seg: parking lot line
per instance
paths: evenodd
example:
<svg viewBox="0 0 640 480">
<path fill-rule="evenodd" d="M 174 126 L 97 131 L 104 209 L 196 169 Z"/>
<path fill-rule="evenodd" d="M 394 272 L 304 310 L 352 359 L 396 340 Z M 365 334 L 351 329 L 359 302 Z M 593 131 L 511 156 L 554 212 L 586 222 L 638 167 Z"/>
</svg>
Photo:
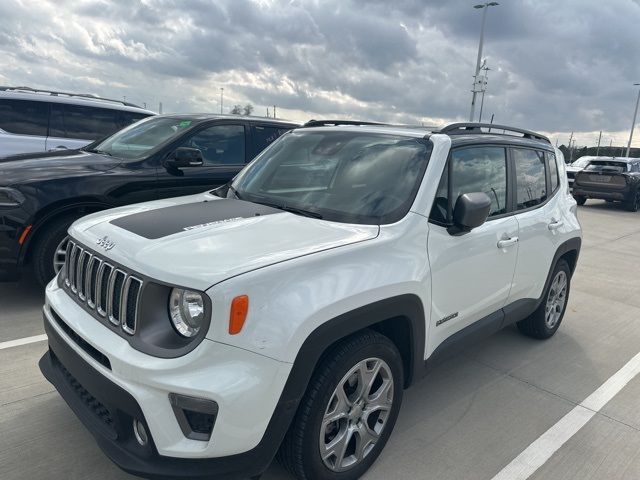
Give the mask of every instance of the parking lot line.
<svg viewBox="0 0 640 480">
<path fill-rule="evenodd" d="M 589 396 L 543 434 L 498 473 L 492 480 L 526 480 L 542 466 L 571 438 L 635 377 L 640 373 L 640 352 Z"/>
<path fill-rule="evenodd" d="M 32 336 L 14 340 L 3 342 L 0 343 L 0 350 L 4 349 L 33 343 L 47 340 L 47 336 L 44 334 L 40 335 Z"/>
</svg>

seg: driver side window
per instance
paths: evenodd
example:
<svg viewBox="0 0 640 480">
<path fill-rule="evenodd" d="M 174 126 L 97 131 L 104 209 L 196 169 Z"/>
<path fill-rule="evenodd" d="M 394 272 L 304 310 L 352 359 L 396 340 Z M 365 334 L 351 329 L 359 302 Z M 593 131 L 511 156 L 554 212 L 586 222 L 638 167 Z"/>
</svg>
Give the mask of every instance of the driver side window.
<svg viewBox="0 0 640 480">
<path fill-rule="evenodd" d="M 446 225 L 450 224 L 452 220 L 450 216 L 454 209 L 459 196 L 466 193 L 483 192 L 487 194 L 491 200 L 490 218 L 507 212 L 507 178 L 506 153 L 503 147 L 486 146 L 488 147 L 478 147 L 462 148 L 452 151 L 440 181 L 436 194 L 430 216 L 430 220 L 437 224 Z M 448 178 L 450 171 L 452 175 L 451 187 L 450 191 Z"/>
<path fill-rule="evenodd" d="M 246 163 L 245 152 L 245 128 L 241 125 L 216 125 L 204 129 L 196 133 L 177 146 L 200 149 L 205 166 L 228 165 L 242 165 Z"/>
</svg>

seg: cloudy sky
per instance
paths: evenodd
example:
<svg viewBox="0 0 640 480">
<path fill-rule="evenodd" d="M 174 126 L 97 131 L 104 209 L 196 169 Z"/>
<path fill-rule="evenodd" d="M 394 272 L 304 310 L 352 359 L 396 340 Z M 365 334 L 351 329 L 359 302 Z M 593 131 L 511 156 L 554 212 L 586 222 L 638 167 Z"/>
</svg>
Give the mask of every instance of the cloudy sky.
<svg viewBox="0 0 640 480">
<path fill-rule="evenodd" d="M 220 87 L 224 88 L 225 112 L 234 104 L 253 103 L 257 115 L 266 115 L 266 106 L 277 105 L 279 117 L 302 121 L 312 118 L 351 118 L 434 125 L 468 118 L 472 84 L 482 11 L 473 9 L 475 0 L 113 0 L 0 0 L 0 84 L 32 86 L 91 93 L 130 100 L 156 110 L 161 100 L 165 112 L 220 111 Z M 640 75 L 640 0 L 503 0 L 488 11 L 484 54 L 491 69 L 483 116 L 487 120 L 495 113 L 495 121 L 548 132 L 565 144 L 573 130 L 580 145 L 596 142 L 598 130 L 604 130 L 602 144 L 627 142 Z M 636 131 L 634 146 L 640 146 L 640 131 Z"/>
</svg>

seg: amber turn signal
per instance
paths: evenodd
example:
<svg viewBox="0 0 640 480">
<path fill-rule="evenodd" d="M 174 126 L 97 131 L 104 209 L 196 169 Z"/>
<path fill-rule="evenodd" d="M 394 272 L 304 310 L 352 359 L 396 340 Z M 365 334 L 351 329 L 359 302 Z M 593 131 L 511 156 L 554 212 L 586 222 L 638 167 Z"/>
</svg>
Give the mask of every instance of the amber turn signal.
<svg viewBox="0 0 640 480">
<path fill-rule="evenodd" d="M 234 335 L 240 333 L 244 325 L 248 311 L 249 303 L 249 297 L 246 295 L 242 295 L 234 298 L 231 305 L 229 324 L 229 334 Z"/>
</svg>

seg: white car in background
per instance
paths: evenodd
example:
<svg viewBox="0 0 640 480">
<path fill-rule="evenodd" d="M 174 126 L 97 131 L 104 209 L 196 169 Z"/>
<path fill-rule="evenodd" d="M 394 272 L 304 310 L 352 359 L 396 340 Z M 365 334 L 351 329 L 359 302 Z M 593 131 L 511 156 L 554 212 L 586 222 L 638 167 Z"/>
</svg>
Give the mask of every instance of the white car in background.
<svg viewBox="0 0 640 480">
<path fill-rule="evenodd" d="M 34 89 L 27 87 L 0 87 L 0 158 L 17 154 L 80 148 L 100 138 L 108 136 L 129 125 L 156 113 L 124 101 L 106 99 L 87 94 L 77 94 Z"/>
<path fill-rule="evenodd" d="M 566 165 L 566 169 L 569 187 L 572 191 L 576 174 L 578 173 L 588 166 L 591 161 L 601 157 L 589 156 L 582 156 L 570 164 Z"/>
</svg>

